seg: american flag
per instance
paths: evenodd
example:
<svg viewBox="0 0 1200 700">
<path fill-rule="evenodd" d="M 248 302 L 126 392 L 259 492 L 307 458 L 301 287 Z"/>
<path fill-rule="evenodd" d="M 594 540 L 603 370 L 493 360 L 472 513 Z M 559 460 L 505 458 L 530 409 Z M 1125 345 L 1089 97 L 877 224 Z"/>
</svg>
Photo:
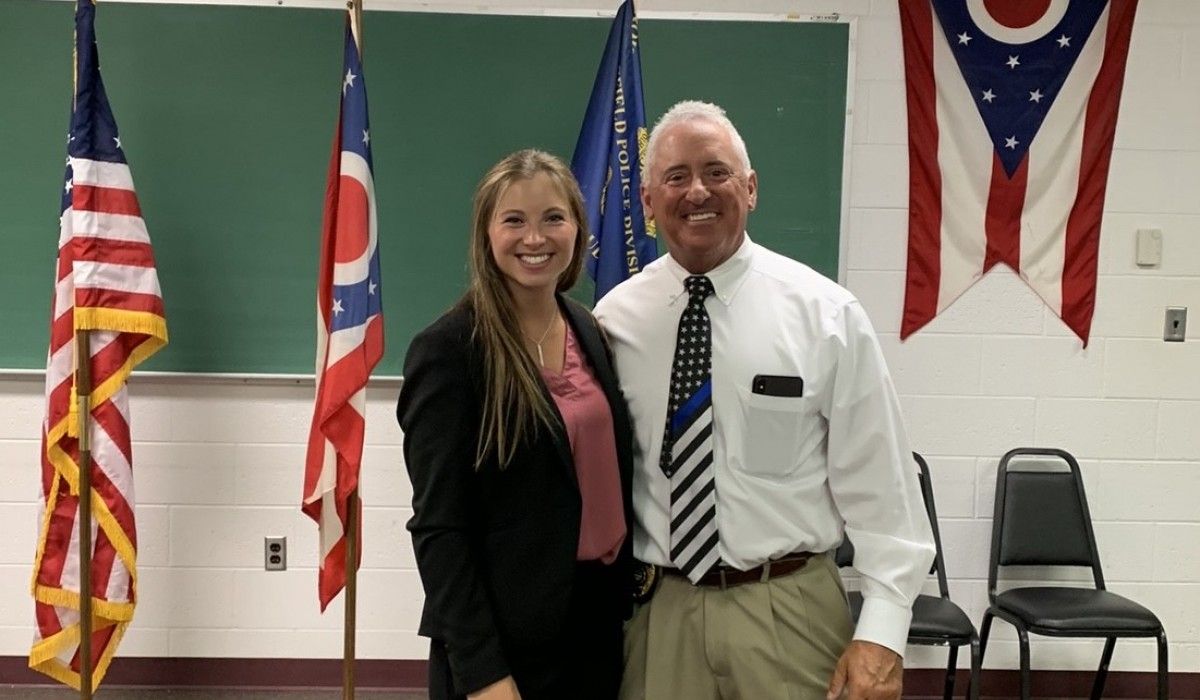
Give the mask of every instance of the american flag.
<svg viewBox="0 0 1200 700">
<path fill-rule="evenodd" d="M 910 181 L 908 272 L 901 338 L 922 328 L 998 262 L 1015 270 L 1087 345 L 1094 308 L 1101 215 L 1136 0 L 1052 0 L 1047 3 L 989 3 L 959 0 L 900 0 L 908 106 Z"/>
<path fill-rule="evenodd" d="M 100 76 L 94 29 L 95 9 L 91 0 L 79 0 L 76 9 L 75 85 L 60 220 L 60 234 L 46 379 L 47 410 L 42 432 L 42 503 L 39 539 L 32 584 L 37 628 L 28 663 L 32 668 L 79 689 L 80 582 L 78 529 L 79 423 L 75 401 L 76 331 L 90 331 L 89 357 L 93 387 L 90 416 L 93 534 L 91 594 L 93 599 L 92 644 L 94 683 L 100 682 L 134 613 L 136 598 L 136 532 L 127 379 L 133 368 L 166 344 L 167 330 L 153 253 L 115 121 Z"/>
<path fill-rule="evenodd" d="M 319 524 L 320 569 L 318 591 L 322 611 L 345 585 L 346 531 L 348 520 L 348 497 L 358 486 L 365 427 L 365 388 L 371 371 L 383 354 L 383 336 L 379 258 L 367 98 L 356 28 L 352 12 L 347 19 L 340 114 L 328 173 L 317 289 L 318 302 L 316 370 L 317 393 L 308 445 L 302 510 Z"/>
</svg>

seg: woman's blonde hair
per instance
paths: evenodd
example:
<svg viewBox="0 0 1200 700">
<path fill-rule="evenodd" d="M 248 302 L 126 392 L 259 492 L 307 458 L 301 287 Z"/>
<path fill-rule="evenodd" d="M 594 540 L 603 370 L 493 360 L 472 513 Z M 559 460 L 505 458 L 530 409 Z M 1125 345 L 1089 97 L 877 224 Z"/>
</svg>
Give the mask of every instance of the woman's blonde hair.
<svg viewBox="0 0 1200 700">
<path fill-rule="evenodd" d="M 475 189 L 469 262 L 470 284 L 465 299 L 474 312 L 473 338 L 482 348 L 485 372 L 484 400 L 480 433 L 476 454 L 476 469 L 494 453 L 501 468 L 507 467 L 521 441 L 537 435 L 540 428 L 552 429 L 556 418 L 544 393 L 540 373 L 526 348 L 513 299 L 490 246 L 489 227 L 499 200 L 512 183 L 545 173 L 568 202 L 570 216 L 578 229 L 570 263 L 557 281 L 556 292 L 566 291 L 574 285 L 580 275 L 588 232 L 582 194 L 568 166 L 554 155 L 535 149 L 525 149 L 508 155 L 489 170 Z"/>
</svg>

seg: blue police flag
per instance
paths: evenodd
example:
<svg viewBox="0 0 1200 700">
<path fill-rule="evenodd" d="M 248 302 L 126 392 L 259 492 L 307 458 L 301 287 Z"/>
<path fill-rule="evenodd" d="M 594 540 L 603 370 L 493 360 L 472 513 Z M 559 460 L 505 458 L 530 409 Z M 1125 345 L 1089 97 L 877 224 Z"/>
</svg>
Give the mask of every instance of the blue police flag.
<svg viewBox="0 0 1200 700">
<path fill-rule="evenodd" d="M 572 169 L 580 185 L 585 200 L 589 229 L 587 269 L 595 283 L 595 300 L 599 301 L 607 292 L 658 256 L 653 224 L 646 222 L 639 194 L 641 171 L 648 136 L 642 92 L 637 21 L 632 0 L 625 0 L 620 7 L 611 28 L 572 160 Z"/>
</svg>

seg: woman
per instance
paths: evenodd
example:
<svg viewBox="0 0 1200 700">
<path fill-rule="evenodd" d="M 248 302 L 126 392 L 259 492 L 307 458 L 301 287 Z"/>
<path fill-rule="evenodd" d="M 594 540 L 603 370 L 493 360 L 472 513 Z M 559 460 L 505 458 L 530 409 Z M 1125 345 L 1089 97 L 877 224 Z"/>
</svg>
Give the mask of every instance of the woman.
<svg viewBox="0 0 1200 700">
<path fill-rule="evenodd" d="M 562 295 L 580 276 L 586 236 L 582 197 L 569 169 L 557 158 L 536 150 L 522 150 L 503 159 L 482 179 L 475 194 L 468 291 L 457 305 L 414 338 L 407 355 L 397 414 L 404 436 L 405 459 L 413 487 L 413 516 L 409 523 L 426 598 L 419 633 L 430 638 L 430 698 L 513 699 L 616 698 L 621 674 L 621 626 L 629 607 L 631 436 L 627 413 L 599 327 L 586 309 Z"/>
</svg>

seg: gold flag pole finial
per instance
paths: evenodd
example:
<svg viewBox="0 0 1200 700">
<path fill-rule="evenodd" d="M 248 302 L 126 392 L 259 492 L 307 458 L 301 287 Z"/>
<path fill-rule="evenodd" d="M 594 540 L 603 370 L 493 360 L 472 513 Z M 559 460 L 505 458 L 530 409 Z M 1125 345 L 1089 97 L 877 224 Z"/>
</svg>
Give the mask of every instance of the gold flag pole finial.
<svg viewBox="0 0 1200 700">
<path fill-rule="evenodd" d="M 359 51 L 360 60 L 362 60 L 363 47 L 362 24 L 362 0 L 347 0 L 347 8 L 350 13 L 352 34 Z"/>
</svg>

